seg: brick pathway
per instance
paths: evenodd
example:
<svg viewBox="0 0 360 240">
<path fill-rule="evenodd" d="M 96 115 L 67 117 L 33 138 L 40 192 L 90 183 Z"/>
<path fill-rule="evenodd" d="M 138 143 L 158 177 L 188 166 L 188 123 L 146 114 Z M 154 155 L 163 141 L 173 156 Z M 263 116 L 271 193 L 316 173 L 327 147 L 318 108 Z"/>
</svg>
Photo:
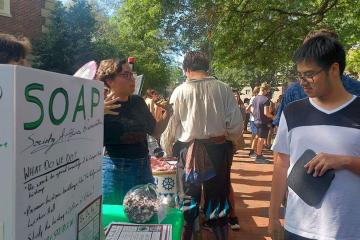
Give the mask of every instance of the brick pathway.
<svg viewBox="0 0 360 240">
<path fill-rule="evenodd" d="M 250 135 L 246 135 L 246 141 L 247 145 L 245 149 L 238 151 L 234 158 L 231 175 L 232 183 L 235 192 L 236 208 L 236 212 L 240 222 L 241 231 L 236 232 L 230 230 L 230 240 L 270 240 L 271 238 L 267 235 L 268 215 L 268 211 L 270 198 L 271 184 L 273 169 L 273 164 L 255 164 L 253 159 L 249 158 L 248 153 L 249 152 L 248 148 L 250 139 Z M 212 239 L 211 234 L 207 231 L 203 229 L 202 239 Z M 273 161 L 272 151 L 265 151 L 264 156 Z"/>
</svg>

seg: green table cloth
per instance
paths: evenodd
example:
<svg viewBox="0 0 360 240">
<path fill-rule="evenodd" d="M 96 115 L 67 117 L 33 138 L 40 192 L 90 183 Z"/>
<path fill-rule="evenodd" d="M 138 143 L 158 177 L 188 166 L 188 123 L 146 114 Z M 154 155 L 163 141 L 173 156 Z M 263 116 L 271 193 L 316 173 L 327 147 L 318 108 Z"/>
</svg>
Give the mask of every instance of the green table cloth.
<svg viewBox="0 0 360 240">
<path fill-rule="evenodd" d="M 119 205 L 108 205 L 104 204 L 103 206 L 102 204 L 102 223 L 104 228 L 108 226 L 110 223 L 115 222 L 122 222 L 129 223 L 129 221 L 124 212 L 123 206 Z M 160 224 L 171 224 L 172 226 L 172 234 L 173 240 L 180 240 L 181 238 L 181 233 L 184 221 L 183 217 L 183 213 L 179 210 L 174 208 L 170 208 L 167 214 L 164 219 Z M 159 224 L 156 217 L 153 217 L 151 221 L 146 224 Z"/>
</svg>

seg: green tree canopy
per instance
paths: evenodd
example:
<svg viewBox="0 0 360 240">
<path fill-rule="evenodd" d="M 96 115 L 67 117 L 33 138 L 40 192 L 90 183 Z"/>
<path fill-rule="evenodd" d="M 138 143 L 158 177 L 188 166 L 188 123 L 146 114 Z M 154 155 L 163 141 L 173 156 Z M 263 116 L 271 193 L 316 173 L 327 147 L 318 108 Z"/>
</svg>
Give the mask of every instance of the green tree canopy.
<svg viewBox="0 0 360 240">
<path fill-rule="evenodd" d="M 253 84 L 258 80 L 272 82 L 283 81 L 293 73 L 292 55 L 301 44 L 304 38 L 309 31 L 322 28 L 327 28 L 338 33 L 343 44 L 347 49 L 360 42 L 360 0 L 303 0 L 299 1 L 277 0 L 260 0 L 256 1 L 242 0 L 235 0 L 211 1 L 199 0 L 191 1 L 183 0 L 181 1 L 167 1 L 163 4 L 167 6 L 168 14 L 165 20 L 166 24 L 165 29 L 174 43 L 176 48 L 187 50 L 191 48 L 197 48 L 207 51 L 213 60 L 213 67 L 218 70 L 231 69 L 237 69 L 242 73 L 251 73 L 245 81 Z"/>
<path fill-rule="evenodd" d="M 164 12 L 160 1 L 150 0 L 126 0 L 117 11 L 103 26 L 102 33 L 98 35 L 98 41 L 104 43 L 103 46 L 107 45 L 109 50 L 110 48 L 124 56 L 131 56 L 137 58 L 136 67 L 136 71 L 140 74 L 145 74 L 145 80 L 143 89 L 152 88 L 162 91 L 165 89 L 170 80 L 170 57 L 167 55 L 169 46 L 168 41 L 163 35 L 162 30 L 162 20 L 164 17 Z"/>
<path fill-rule="evenodd" d="M 212 62 L 212 70 L 216 76 L 225 80 L 236 88 L 249 84 L 253 86 L 265 81 L 274 84 L 285 82 L 294 77 L 293 53 L 302 43 L 304 38 L 309 31 L 322 28 L 327 28 L 336 32 L 347 49 L 353 48 L 348 54 L 348 70 L 355 75 L 359 75 L 358 49 L 360 42 L 360 0 L 303 0 L 299 1 L 281 0 L 260 0 L 256 1 L 244 0 L 175 0 L 125 0 L 121 1 L 111 0 L 75 0 L 66 9 L 58 2 L 52 18 L 52 23 L 48 31 L 35 46 L 35 61 L 37 67 L 48 70 L 72 74 L 84 59 L 126 58 L 131 55 L 137 59 L 136 67 L 137 73 L 146 75 L 144 88 L 154 88 L 161 91 L 171 82 L 181 79 L 174 60 L 175 56 L 190 50 L 198 49 L 208 52 Z"/>
<path fill-rule="evenodd" d="M 360 47 L 355 48 L 351 49 L 350 49 L 347 56 L 347 66 L 346 70 L 355 78 L 360 79 Z"/>
<path fill-rule="evenodd" d="M 84 63 L 95 58 L 94 50 L 93 36 L 96 31 L 96 21 L 92 11 L 91 5 L 85 0 L 76 0 L 69 8 L 65 8 L 61 2 L 57 2 L 51 16 L 51 22 L 47 32 L 43 34 L 41 38 L 34 42 L 34 52 L 35 60 L 34 67 L 42 69 L 61 73 L 72 74 Z"/>
</svg>

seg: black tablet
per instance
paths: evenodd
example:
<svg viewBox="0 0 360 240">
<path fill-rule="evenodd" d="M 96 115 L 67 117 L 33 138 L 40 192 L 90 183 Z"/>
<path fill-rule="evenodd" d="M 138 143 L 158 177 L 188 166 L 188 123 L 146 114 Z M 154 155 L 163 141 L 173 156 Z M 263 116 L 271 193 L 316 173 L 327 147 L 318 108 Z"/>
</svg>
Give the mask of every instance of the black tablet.
<svg viewBox="0 0 360 240">
<path fill-rule="evenodd" d="M 335 176 L 334 170 L 329 170 L 322 176 L 313 177 L 312 173 L 308 175 L 307 170 L 304 166 L 317 155 L 313 150 L 307 149 L 301 156 L 295 164 L 290 173 L 288 177 L 288 186 L 306 203 L 311 206 L 315 206 L 319 204 L 322 200 L 326 193 L 331 183 Z"/>
</svg>

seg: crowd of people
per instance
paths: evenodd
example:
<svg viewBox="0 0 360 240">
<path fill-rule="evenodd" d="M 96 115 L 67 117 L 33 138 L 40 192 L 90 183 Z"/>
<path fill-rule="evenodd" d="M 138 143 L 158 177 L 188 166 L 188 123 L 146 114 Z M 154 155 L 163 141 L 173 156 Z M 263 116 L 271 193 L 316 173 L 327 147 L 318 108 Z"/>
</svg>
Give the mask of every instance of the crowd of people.
<svg viewBox="0 0 360 240">
<path fill-rule="evenodd" d="M 109 204 L 122 204 L 125 195 L 133 186 L 154 182 L 150 164 L 149 137 L 150 135 L 166 155 L 176 157 L 178 161 L 176 174 L 177 182 L 177 204 L 183 213 L 185 221 L 181 239 L 189 240 L 194 237 L 196 229 L 195 225 L 200 215 L 204 216 L 206 226 L 210 228 L 216 239 L 229 239 L 228 224 L 234 229 L 240 229 L 235 212 L 234 192 L 231 186 L 230 175 L 234 152 L 244 147 L 243 133 L 251 132 L 251 145 L 249 154 L 257 164 L 274 163 L 274 168 L 269 215 L 269 232 L 273 240 L 287 239 L 292 240 L 360 240 L 360 211 L 357 204 L 360 194 L 360 98 L 360 82 L 345 76 L 345 51 L 335 33 L 327 30 L 311 31 L 295 54 L 294 60 L 299 78 L 275 102 L 271 101 L 271 86 L 266 83 L 254 88 L 251 99 L 241 100 L 239 92 L 209 74 L 210 62 L 205 52 L 191 51 L 185 55 L 182 67 L 187 80 L 175 89 L 166 104 L 159 104 L 160 95 L 153 89 L 147 90 L 145 98 L 134 95 L 135 81 L 132 69 L 126 60 L 108 59 L 100 62 L 95 79 L 103 82 L 107 90 L 104 102 L 104 146 L 106 150 L 103 157 L 103 202 Z M 289 187 L 287 180 L 298 160 L 308 149 L 317 154 L 302 167 L 314 179 L 319 179 L 329 171 L 335 171 L 335 176 L 318 205 L 308 205 L 303 196 L 315 191 L 301 179 L 297 179 L 305 193 Z M 0 33 L 0 64 L 13 64 L 26 65 L 26 57 L 31 48 L 28 40 Z M 262 151 L 266 148 L 274 150 L 274 162 L 265 158 Z M 286 202 L 285 226 L 281 226 L 281 203 Z M 272 144 L 274 132 L 277 136 Z"/>
</svg>

